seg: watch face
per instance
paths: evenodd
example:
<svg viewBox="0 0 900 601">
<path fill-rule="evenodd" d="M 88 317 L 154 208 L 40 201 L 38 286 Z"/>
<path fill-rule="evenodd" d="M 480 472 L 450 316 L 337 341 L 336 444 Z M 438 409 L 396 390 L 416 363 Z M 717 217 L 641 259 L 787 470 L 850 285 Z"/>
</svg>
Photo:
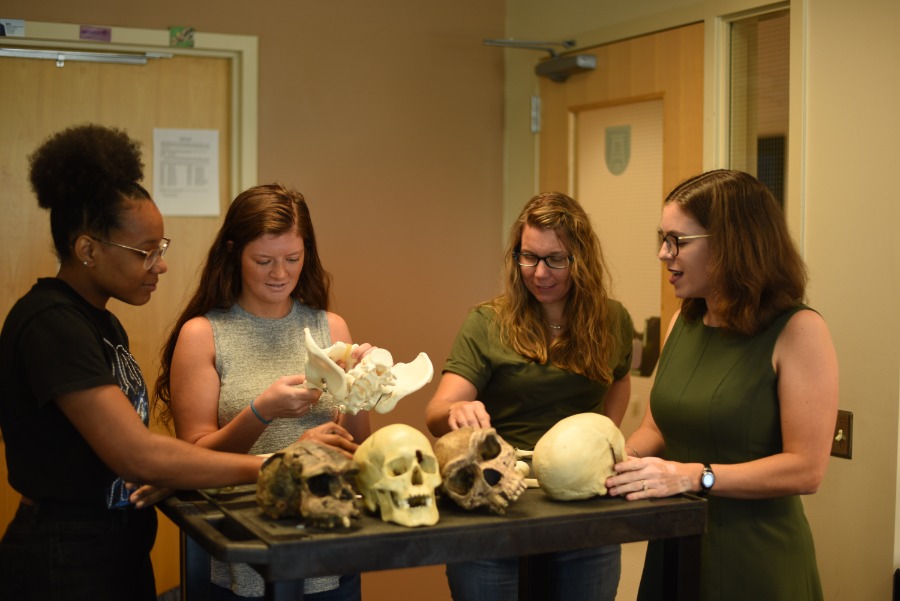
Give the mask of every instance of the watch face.
<svg viewBox="0 0 900 601">
<path fill-rule="evenodd" d="M 714 474 L 710 471 L 705 471 L 702 475 L 701 480 L 701 484 L 703 488 L 708 489 L 712 487 L 714 483 L 715 479 Z"/>
</svg>

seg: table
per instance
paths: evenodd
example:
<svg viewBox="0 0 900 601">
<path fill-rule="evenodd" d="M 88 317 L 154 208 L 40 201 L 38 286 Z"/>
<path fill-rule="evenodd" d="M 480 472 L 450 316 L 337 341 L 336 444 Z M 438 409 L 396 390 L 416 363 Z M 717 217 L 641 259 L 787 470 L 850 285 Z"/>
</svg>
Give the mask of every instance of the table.
<svg viewBox="0 0 900 601">
<path fill-rule="evenodd" d="M 349 529 L 323 530 L 305 527 L 299 518 L 275 520 L 264 515 L 255 503 L 255 486 L 245 486 L 212 495 L 195 491 L 177 493 L 158 506 L 180 529 L 182 548 L 182 601 L 207 601 L 209 578 L 209 555 L 223 561 L 250 563 L 267 581 L 266 597 L 277 601 L 302 598 L 304 578 L 309 577 L 440 564 L 469 560 L 519 556 L 530 577 L 528 587 L 520 587 L 523 598 L 539 600 L 541 581 L 527 566 L 534 556 L 551 552 L 647 540 L 665 539 L 665 551 L 672 567 L 666 574 L 666 590 L 672 591 L 672 600 L 688 601 L 699 597 L 700 536 L 706 527 L 706 500 L 690 495 L 630 502 L 619 498 L 599 497 L 582 501 L 553 501 L 539 489 L 527 489 L 503 516 L 491 514 L 485 510 L 465 511 L 446 499 L 439 500 L 440 521 L 434 526 L 411 528 L 385 522 L 363 510 L 361 520 Z"/>
</svg>

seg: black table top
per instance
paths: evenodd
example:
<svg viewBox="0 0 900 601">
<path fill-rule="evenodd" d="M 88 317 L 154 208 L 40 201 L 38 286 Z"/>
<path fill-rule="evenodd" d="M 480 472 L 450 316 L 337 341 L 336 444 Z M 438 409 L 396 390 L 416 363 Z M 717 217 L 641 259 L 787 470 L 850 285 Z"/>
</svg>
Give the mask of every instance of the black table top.
<svg viewBox="0 0 900 601">
<path fill-rule="evenodd" d="M 619 498 L 597 497 L 582 501 L 555 501 L 538 489 L 529 489 L 502 515 L 490 514 L 486 509 L 466 511 L 444 498 L 439 501 L 440 520 L 436 525 L 411 528 L 385 522 L 363 510 L 363 517 L 348 529 L 325 530 L 305 527 L 300 518 L 274 520 L 263 514 L 255 502 L 255 486 L 245 486 L 210 495 L 193 491 L 179 493 L 160 504 L 160 510 L 212 556 L 222 561 L 250 563 L 270 581 L 290 580 L 331 574 L 391 569 L 462 561 L 527 555 L 637 541 L 702 535 L 706 524 L 706 501 L 690 495 L 631 502 Z"/>
</svg>

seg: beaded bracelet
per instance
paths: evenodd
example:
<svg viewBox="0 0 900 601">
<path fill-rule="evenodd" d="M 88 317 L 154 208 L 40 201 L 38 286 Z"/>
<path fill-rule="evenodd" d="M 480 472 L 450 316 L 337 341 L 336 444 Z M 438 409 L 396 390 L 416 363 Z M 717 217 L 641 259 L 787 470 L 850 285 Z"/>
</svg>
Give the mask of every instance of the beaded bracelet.
<svg viewBox="0 0 900 601">
<path fill-rule="evenodd" d="M 267 420 L 263 418 L 259 412 L 255 409 L 254 404 L 254 400 L 251 400 L 250 405 L 251 410 L 256 417 L 265 425 L 269 425 L 272 420 Z"/>
</svg>

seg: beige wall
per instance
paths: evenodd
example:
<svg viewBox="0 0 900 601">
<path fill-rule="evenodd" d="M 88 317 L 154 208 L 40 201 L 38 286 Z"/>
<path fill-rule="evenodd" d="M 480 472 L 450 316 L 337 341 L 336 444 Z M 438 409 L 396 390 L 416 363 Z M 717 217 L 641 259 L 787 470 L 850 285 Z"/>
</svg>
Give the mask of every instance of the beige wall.
<svg viewBox="0 0 900 601">
<path fill-rule="evenodd" d="M 259 36 L 259 182 L 280 181 L 299 188 L 309 200 L 324 263 L 335 279 L 334 309 L 346 318 L 356 341 L 370 341 L 391 350 L 399 362 L 413 359 L 418 351 L 426 351 L 439 368 L 468 306 L 496 292 L 499 269 L 502 175 L 502 57 L 480 43 L 483 38 L 502 35 L 505 9 L 501 1 L 470 0 L 428 7 L 413 0 L 391 0 L 379 3 L 356 1 L 336 3 L 271 0 L 260 6 L 238 2 L 160 0 L 151 4 L 126 5 L 114 0 L 85 0 L 75 4 L 44 0 L 6 0 L 0 16 L 27 20 L 162 29 L 174 24 L 194 26 L 197 30 Z M 391 416 L 425 428 L 421 409 L 428 392 L 401 404 Z"/>
<path fill-rule="evenodd" d="M 896 519 L 898 503 L 898 404 L 900 353 L 900 245 L 895 237 L 900 221 L 897 196 L 900 185 L 900 124 L 895 103 L 900 94 L 900 44 L 895 30 L 900 21 L 900 4 L 894 0 L 809 0 L 792 2 L 791 147 L 789 217 L 793 231 L 801 239 L 811 275 L 810 301 L 828 320 L 837 349 L 841 371 L 840 408 L 854 412 L 853 460 L 832 458 L 824 485 L 817 494 L 804 499 L 814 535 L 827 600 L 878 601 L 891 598 L 893 570 L 900 565 L 900 527 Z M 579 47 L 597 44 L 697 21 L 706 21 L 707 49 L 704 151 L 706 169 L 724 165 L 722 158 L 716 43 L 720 30 L 716 17 L 767 4 L 760 0 L 718 0 L 711 2 L 659 0 L 637 3 L 598 0 L 516 0 L 509 2 L 509 37 L 520 39 L 577 39 Z M 528 98 L 536 91 L 532 70 L 539 54 L 507 50 L 505 223 L 515 214 L 522 199 L 534 190 L 536 140 L 528 130 Z M 625 564 L 622 580 L 635 577 Z"/>
</svg>

